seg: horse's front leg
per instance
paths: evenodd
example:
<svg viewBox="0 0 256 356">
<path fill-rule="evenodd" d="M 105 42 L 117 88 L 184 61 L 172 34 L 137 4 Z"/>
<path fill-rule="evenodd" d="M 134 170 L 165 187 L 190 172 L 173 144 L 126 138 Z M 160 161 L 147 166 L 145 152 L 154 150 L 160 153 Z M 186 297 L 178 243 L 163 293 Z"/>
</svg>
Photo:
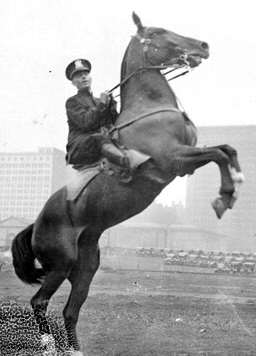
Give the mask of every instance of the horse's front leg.
<svg viewBox="0 0 256 356">
<path fill-rule="evenodd" d="M 192 174 L 197 169 L 211 162 L 215 162 L 219 167 L 221 175 L 221 181 L 220 196 L 212 204 L 213 207 L 218 217 L 221 218 L 227 208 L 232 208 L 235 200 L 238 196 L 234 196 L 235 190 L 235 182 L 231 175 L 230 167 L 232 167 L 231 162 L 232 162 L 228 154 L 218 147 L 200 148 L 187 146 L 183 146 L 177 146 L 168 152 L 161 163 L 162 165 L 161 169 L 168 170 L 177 176 L 183 176 L 187 174 Z"/>
<path fill-rule="evenodd" d="M 235 192 L 233 194 L 232 200 L 230 203 L 229 208 L 232 208 L 236 199 L 237 199 L 240 188 L 245 179 L 240 166 L 237 155 L 237 151 L 232 147 L 228 145 L 224 144 L 226 145 L 222 145 L 214 147 L 215 148 L 220 149 L 226 154 L 227 154 L 230 159 L 230 164 L 229 168 L 232 180 L 233 180 L 235 188 Z"/>
</svg>

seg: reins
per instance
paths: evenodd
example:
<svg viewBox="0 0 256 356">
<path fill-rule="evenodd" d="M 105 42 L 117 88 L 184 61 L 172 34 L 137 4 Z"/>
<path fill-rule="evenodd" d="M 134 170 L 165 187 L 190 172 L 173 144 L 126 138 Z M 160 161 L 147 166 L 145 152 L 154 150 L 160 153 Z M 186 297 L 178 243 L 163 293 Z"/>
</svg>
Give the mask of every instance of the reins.
<svg viewBox="0 0 256 356">
<path fill-rule="evenodd" d="M 110 134 L 117 130 L 121 130 L 121 129 L 130 125 L 142 119 L 152 115 L 155 114 L 163 112 L 180 112 L 180 110 L 176 108 L 167 108 L 165 109 L 161 109 L 155 110 L 145 114 L 139 116 L 134 118 L 127 122 L 119 125 L 118 126 L 114 126 L 110 129 L 108 131 L 109 135 Z"/>
<path fill-rule="evenodd" d="M 178 105 L 180 106 L 181 110 L 177 108 L 164 108 L 152 111 L 136 117 L 125 123 L 121 124 L 117 126 L 113 126 L 108 132 L 110 134 L 117 130 L 121 130 L 121 129 L 130 125 L 142 119 L 157 113 L 166 112 L 183 112 L 187 116 L 183 107 L 180 101 L 174 92 Z M 153 69 L 157 70 L 161 70 L 166 69 L 170 67 L 170 65 L 151 65 L 153 66 L 142 67 L 133 72 L 126 77 L 119 83 L 110 90 L 109 91 L 111 94 L 117 88 L 122 86 L 134 76 L 144 71 Z M 142 38 L 139 38 L 141 44 L 147 43 L 143 49 L 144 56 L 148 49 L 147 45 L 151 44 L 151 40 Z M 187 69 L 185 71 L 167 80 L 170 81 L 186 74 L 190 71 Z M 181 56 L 187 68 L 189 63 L 187 61 L 187 55 L 183 53 L 180 57 L 181 60 Z M 171 69 L 161 75 L 166 75 L 176 70 L 181 68 L 183 66 L 179 66 Z M 120 95 L 114 96 L 116 97 Z"/>
<path fill-rule="evenodd" d="M 116 89 L 124 84 L 132 77 L 141 72 L 145 70 L 156 69 L 165 69 L 169 67 L 167 66 L 150 66 L 148 67 L 143 67 L 138 69 L 130 74 L 114 87 L 110 90 L 108 91 L 111 93 Z"/>
<path fill-rule="evenodd" d="M 109 134 L 112 134 L 114 131 L 123 129 L 123 128 L 128 126 L 142 119 L 152 115 L 155 114 L 163 112 L 183 112 L 188 118 L 188 116 L 185 111 L 184 108 L 176 94 L 174 93 L 175 96 L 178 104 L 180 106 L 181 110 L 176 108 L 172 108 L 160 109 L 149 112 L 134 118 L 127 122 L 116 126 L 114 126 L 110 129 L 108 131 Z M 132 73 L 128 76 L 122 81 L 110 90 L 110 92 L 112 92 L 120 86 L 121 86 L 125 83 L 133 76 L 144 70 L 155 69 L 165 69 L 169 67 L 167 66 L 152 66 L 150 67 L 143 67 Z M 188 70 L 185 71 L 169 79 L 168 81 L 175 79 L 188 73 L 190 71 Z M 179 68 L 172 68 L 172 69 L 162 75 L 166 75 L 178 69 Z"/>
<path fill-rule="evenodd" d="M 179 112 L 181 111 L 188 117 L 184 109 L 184 108 L 176 94 L 174 93 L 175 96 L 178 104 L 180 106 L 181 110 L 176 108 L 171 108 L 161 109 L 155 110 L 149 113 L 146 113 L 137 117 L 136 117 L 125 123 L 115 126 L 108 130 L 109 135 L 110 134 L 117 130 L 120 130 L 142 119 L 152 115 L 155 114 L 162 112 Z M 169 67 L 167 66 L 154 66 L 150 67 L 143 67 L 132 73 L 109 91 L 112 92 L 120 86 L 121 86 L 125 83 L 133 76 L 144 70 L 155 69 L 165 69 Z M 189 69 L 171 78 L 167 80 L 169 81 L 175 79 L 188 73 Z M 172 68 L 172 69 L 162 75 L 166 75 L 178 69 L 179 68 Z"/>
<path fill-rule="evenodd" d="M 120 87 L 124 84 L 132 77 L 141 72 L 145 70 L 155 69 L 159 69 L 160 70 L 168 68 L 168 66 L 150 66 L 148 67 L 144 67 L 140 68 L 134 72 L 133 72 L 130 74 L 119 83 L 110 90 L 108 91 L 111 93 L 119 87 Z M 187 70 L 167 80 L 170 81 L 186 74 L 189 73 L 189 70 Z M 165 73 L 163 74 L 166 75 L 180 68 L 172 68 L 172 69 Z"/>
</svg>

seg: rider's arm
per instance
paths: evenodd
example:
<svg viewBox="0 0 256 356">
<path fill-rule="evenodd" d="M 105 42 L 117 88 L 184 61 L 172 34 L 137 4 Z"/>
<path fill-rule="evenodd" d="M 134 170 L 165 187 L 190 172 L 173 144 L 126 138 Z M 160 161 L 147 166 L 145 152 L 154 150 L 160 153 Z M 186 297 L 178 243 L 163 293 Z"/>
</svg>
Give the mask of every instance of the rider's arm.
<svg viewBox="0 0 256 356">
<path fill-rule="evenodd" d="M 102 116 L 105 111 L 105 105 L 101 103 L 95 108 L 89 106 L 85 107 L 74 98 L 69 98 L 66 103 L 66 107 L 68 119 L 69 120 L 71 121 L 83 131 L 85 132 L 92 131 L 99 129 L 100 129 L 100 120 L 101 114 Z"/>
<path fill-rule="evenodd" d="M 104 91 L 106 92 L 101 93 L 100 99 L 102 100 L 100 101 L 106 105 L 105 120 L 103 126 L 106 126 L 114 124 L 118 116 L 117 108 L 117 104 L 112 95 L 109 91 Z"/>
<path fill-rule="evenodd" d="M 112 120 L 112 124 L 114 124 L 118 116 L 117 106 L 117 102 L 114 100 L 112 96 L 111 95 L 110 101 L 108 107 L 109 112 Z"/>
</svg>

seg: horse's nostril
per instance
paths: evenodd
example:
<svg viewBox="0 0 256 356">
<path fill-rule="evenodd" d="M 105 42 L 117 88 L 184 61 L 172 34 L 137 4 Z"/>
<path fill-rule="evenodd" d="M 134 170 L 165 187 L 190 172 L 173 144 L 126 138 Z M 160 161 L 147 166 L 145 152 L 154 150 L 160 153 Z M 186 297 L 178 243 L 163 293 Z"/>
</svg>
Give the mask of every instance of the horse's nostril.
<svg viewBox="0 0 256 356">
<path fill-rule="evenodd" d="M 205 50 L 208 50 L 209 48 L 208 44 L 206 42 L 202 42 L 201 44 L 201 48 Z"/>
</svg>

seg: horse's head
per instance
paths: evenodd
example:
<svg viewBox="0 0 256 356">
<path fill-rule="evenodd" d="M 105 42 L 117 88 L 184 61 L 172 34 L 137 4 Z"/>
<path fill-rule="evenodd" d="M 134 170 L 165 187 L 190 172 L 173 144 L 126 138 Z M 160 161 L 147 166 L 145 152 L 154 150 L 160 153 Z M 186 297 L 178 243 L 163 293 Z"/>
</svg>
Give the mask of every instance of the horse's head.
<svg viewBox="0 0 256 356">
<path fill-rule="evenodd" d="M 162 28 L 152 27 L 144 27 L 141 22 L 140 18 L 133 12 L 133 20 L 137 27 L 137 32 L 136 36 L 140 41 L 144 55 L 144 65 L 167 66 L 179 67 L 182 66 L 187 65 L 193 68 L 200 64 L 202 58 L 207 59 L 209 55 L 209 48 L 208 43 L 186 37 L 184 37 Z"/>
</svg>

